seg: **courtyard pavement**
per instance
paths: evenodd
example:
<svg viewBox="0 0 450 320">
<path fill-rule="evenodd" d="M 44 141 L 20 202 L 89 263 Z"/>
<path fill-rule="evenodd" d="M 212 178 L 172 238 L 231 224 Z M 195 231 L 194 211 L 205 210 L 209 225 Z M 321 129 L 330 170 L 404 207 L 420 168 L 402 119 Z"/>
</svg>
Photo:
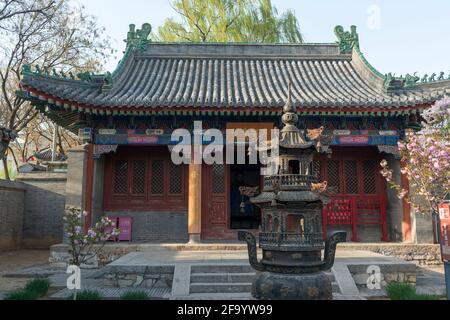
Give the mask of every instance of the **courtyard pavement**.
<svg viewBox="0 0 450 320">
<path fill-rule="evenodd" d="M 160 246 L 156 246 L 144 252 L 133 252 L 126 255 L 109 264 L 106 268 L 116 267 L 139 266 L 175 265 L 174 283 L 178 282 L 171 292 L 164 292 L 148 291 L 153 295 L 169 297 L 177 294 L 176 290 L 184 291 L 183 299 L 195 299 L 206 300 L 214 295 L 207 294 L 194 296 L 185 295 L 189 290 L 189 277 L 187 273 L 193 265 L 248 265 L 247 251 L 178 251 Z M 41 251 L 27 250 L 7 253 L 0 253 L 0 300 L 8 292 L 22 288 L 30 278 L 47 277 L 52 281 L 53 291 L 64 289 L 67 276 L 64 268 L 58 268 L 48 264 L 48 251 Z M 340 294 L 335 295 L 336 300 L 347 300 L 364 299 L 370 296 L 382 296 L 383 292 L 375 294 L 357 287 L 347 266 L 352 265 L 382 265 L 399 266 L 410 265 L 410 263 L 395 258 L 383 256 L 369 251 L 343 250 L 338 249 L 335 264 L 333 268 L 334 280 L 334 285 L 339 286 Z M 445 285 L 442 266 L 417 267 L 417 289 L 418 293 L 436 294 L 441 295 L 445 293 Z M 107 296 L 119 296 L 125 289 L 121 288 L 113 289 L 102 286 L 102 281 L 94 275 L 104 272 L 104 268 L 83 271 L 84 285 L 92 289 L 100 289 Z M 228 293 L 223 295 L 216 294 L 215 298 L 224 299 L 235 299 L 252 298 L 248 295 Z M 61 296 L 68 294 L 64 291 L 59 291 Z"/>
</svg>

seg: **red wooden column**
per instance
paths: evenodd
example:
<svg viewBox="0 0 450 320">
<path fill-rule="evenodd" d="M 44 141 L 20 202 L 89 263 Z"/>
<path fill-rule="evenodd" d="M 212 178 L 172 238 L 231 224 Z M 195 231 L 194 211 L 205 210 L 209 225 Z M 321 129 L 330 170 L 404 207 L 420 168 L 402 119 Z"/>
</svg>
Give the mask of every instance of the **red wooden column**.
<svg viewBox="0 0 450 320">
<path fill-rule="evenodd" d="M 201 222 L 202 212 L 202 164 L 189 164 L 188 185 L 188 226 L 189 242 L 200 242 L 201 238 L 202 220 Z"/>
<path fill-rule="evenodd" d="M 403 242 L 411 242 L 412 240 L 412 236 L 411 215 L 411 206 L 406 199 L 403 199 L 402 202 L 403 211 L 402 228 L 403 238 Z M 401 175 L 401 187 L 409 192 L 410 190 L 409 186 L 409 182 L 406 176 L 402 174 Z"/>
<path fill-rule="evenodd" d="M 91 227 L 92 223 L 92 203 L 93 199 L 94 177 L 94 159 L 93 155 L 94 147 L 92 143 L 87 146 L 87 156 L 86 167 L 85 178 L 86 176 L 85 183 L 85 192 L 84 205 L 84 209 L 87 213 L 84 222 L 84 227 L 86 232 Z"/>
</svg>

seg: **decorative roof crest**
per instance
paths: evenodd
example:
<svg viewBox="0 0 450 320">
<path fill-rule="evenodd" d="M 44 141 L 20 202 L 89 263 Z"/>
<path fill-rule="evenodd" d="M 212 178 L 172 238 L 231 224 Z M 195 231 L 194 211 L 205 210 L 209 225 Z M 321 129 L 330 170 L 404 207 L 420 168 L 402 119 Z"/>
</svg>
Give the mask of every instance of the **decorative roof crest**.
<svg viewBox="0 0 450 320">
<path fill-rule="evenodd" d="M 127 39 L 125 41 L 127 44 L 127 48 L 132 47 L 144 49 L 147 44 L 151 42 L 149 38 L 152 28 L 150 24 L 148 23 L 144 23 L 141 28 L 136 30 L 136 26 L 134 24 L 130 24 L 129 27 L 129 31 L 127 35 Z"/>
<path fill-rule="evenodd" d="M 335 27 L 335 34 L 338 39 L 339 49 L 340 47 L 340 52 L 343 54 L 348 54 L 352 52 L 353 48 L 359 48 L 359 37 L 357 33 L 357 27 L 353 25 L 350 28 L 352 29 L 349 31 L 344 31 L 344 28 L 339 25 Z"/>
<path fill-rule="evenodd" d="M 437 73 L 432 73 L 431 75 L 425 74 L 422 78 L 418 76 L 416 71 L 413 75 L 407 73 L 405 77 L 402 75 L 398 77 L 391 73 L 386 74 L 384 77 L 384 88 L 387 92 L 402 89 L 407 89 L 414 88 L 419 83 L 429 83 L 434 82 L 445 81 L 450 80 L 450 73 L 446 79 L 445 72 L 441 71 L 438 76 Z"/>
</svg>

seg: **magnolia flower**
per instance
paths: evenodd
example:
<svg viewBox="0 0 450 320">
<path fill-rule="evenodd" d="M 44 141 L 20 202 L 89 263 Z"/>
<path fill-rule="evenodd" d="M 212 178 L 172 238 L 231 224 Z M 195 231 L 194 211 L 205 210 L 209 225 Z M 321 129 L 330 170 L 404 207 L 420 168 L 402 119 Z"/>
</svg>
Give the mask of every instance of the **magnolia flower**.
<svg viewBox="0 0 450 320">
<path fill-rule="evenodd" d="M 89 238 L 94 238 L 98 235 L 97 234 L 94 230 L 90 229 L 89 231 L 88 229 L 88 234 L 87 234 Z"/>
<path fill-rule="evenodd" d="M 408 193 L 408 191 L 404 190 L 402 190 L 399 194 L 399 196 L 398 194 L 399 199 L 404 199 Z"/>
<path fill-rule="evenodd" d="M 82 231 L 82 227 L 80 226 L 76 226 L 75 229 L 75 234 L 80 234 Z"/>
</svg>

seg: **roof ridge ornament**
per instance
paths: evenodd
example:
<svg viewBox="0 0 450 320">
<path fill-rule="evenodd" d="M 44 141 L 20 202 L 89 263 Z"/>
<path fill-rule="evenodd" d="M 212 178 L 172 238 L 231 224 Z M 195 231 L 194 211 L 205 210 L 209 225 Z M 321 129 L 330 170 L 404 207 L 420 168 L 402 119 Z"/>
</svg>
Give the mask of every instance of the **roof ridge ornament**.
<svg viewBox="0 0 450 320">
<path fill-rule="evenodd" d="M 141 28 L 136 30 L 136 25 L 134 24 L 130 24 L 129 26 L 129 30 L 127 34 L 127 38 L 125 41 L 127 45 L 127 48 L 136 48 L 145 49 L 146 45 L 150 43 L 151 41 L 149 38 L 150 35 L 152 30 L 152 26 L 148 23 L 144 23 Z"/>
<path fill-rule="evenodd" d="M 347 54 L 352 53 L 353 49 L 355 48 L 359 48 L 359 37 L 357 32 L 357 28 L 354 24 L 350 27 L 350 31 L 345 31 L 343 27 L 339 25 L 335 27 L 335 34 L 338 39 L 339 48 L 341 54 Z"/>
<path fill-rule="evenodd" d="M 450 73 L 447 80 L 445 77 L 445 72 L 440 71 L 439 75 L 436 73 L 432 73 L 431 75 L 425 74 L 421 77 L 417 76 L 417 72 L 414 72 L 412 75 L 408 73 L 406 76 L 401 75 L 397 77 L 395 74 L 389 73 L 384 76 L 384 88 L 386 92 L 391 92 L 397 90 L 404 89 L 408 89 L 415 88 L 418 83 L 430 83 L 435 82 L 446 81 L 450 80 Z"/>
</svg>

